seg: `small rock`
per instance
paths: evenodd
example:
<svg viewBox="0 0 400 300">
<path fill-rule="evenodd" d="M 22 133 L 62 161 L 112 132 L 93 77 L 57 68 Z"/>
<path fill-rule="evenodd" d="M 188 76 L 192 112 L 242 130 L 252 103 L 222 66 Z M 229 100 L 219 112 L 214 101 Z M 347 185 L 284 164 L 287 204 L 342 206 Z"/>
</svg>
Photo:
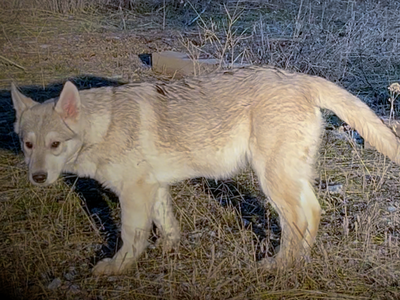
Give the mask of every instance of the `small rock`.
<svg viewBox="0 0 400 300">
<path fill-rule="evenodd" d="M 157 245 L 153 243 L 152 243 L 148 245 L 148 249 L 152 249 L 153 250 L 157 248 Z"/>
<path fill-rule="evenodd" d="M 71 281 L 74 277 L 74 275 L 69 272 L 64 274 L 64 278 L 69 281 Z"/>
<path fill-rule="evenodd" d="M 342 191 L 343 185 L 341 184 L 336 184 L 334 185 L 328 185 L 327 190 L 329 193 L 336 194 L 340 194 Z"/>
<path fill-rule="evenodd" d="M 390 206 L 386 209 L 390 212 L 393 212 L 397 211 L 397 208 L 393 206 Z"/>
<path fill-rule="evenodd" d="M 190 240 L 191 239 L 196 239 L 200 238 L 203 234 L 202 232 L 196 232 L 189 235 Z"/>
<path fill-rule="evenodd" d="M 64 278 L 69 281 L 72 281 L 73 279 L 76 275 L 76 271 L 74 267 L 70 267 L 70 269 L 69 267 L 70 271 L 64 274 Z"/>
<path fill-rule="evenodd" d="M 61 279 L 59 278 L 55 278 L 47 287 L 48 289 L 53 290 L 59 288 L 61 285 Z"/>
<path fill-rule="evenodd" d="M 112 282 L 120 280 L 119 279 L 119 277 L 115 276 L 111 276 L 107 278 L 107 281 Z"/>
<path fill-rule="evenodd" d="M 79 286 L 75 284 L 71 285 L 69 288 L 69 292 L 71 292 L 73 294 L 78 294 L 80 291 Z"/>
</svg>

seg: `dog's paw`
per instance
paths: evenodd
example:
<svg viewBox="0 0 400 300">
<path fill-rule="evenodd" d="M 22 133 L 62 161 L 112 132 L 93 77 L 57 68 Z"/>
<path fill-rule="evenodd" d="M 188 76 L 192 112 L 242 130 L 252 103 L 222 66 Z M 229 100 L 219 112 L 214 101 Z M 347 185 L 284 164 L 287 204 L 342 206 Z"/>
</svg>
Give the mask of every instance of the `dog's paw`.
<svg viewBox="0 0 400 300">
<path fill-rule="evenodd" d="M 262 268 L 266 270 L 274 271 L 278 269 L 279 267 L 278 261 L 275 258 L 267 257 L 265 258 L 264 258 L 258 262 L 258 265 Z"/>
<path fill-rule="evenodd" d="M 102 275 L 112 275 L 119 274 L 123 272 L 123 264 L 119 263 L 114 259 L 109 258 L 105 258 L 97 263 L 94 267 L 92 271 L 93 274 L 97 276 Z"/>
<path fill-rule="evenodd" d="M 180 238 L 179 236 L 175 237 L 171 237 L 161 238 L 157 240 L 156 245 L 157 247 L 160 246 L 162 247 L 164 252 L 169 252 L 174 250 L 178 248 L 179 244 Z"/>
<path fill-rule="evenodd" d="M 311 261 L 310 257 L 308 256 L 302 256 L 295 258 L 289 258 L 282 256 L 276 255 L 278 256 L 272 257 L 274 258 L 269 257 L 265 258 L 260 261 L 259 262 L 260 267 L 261 267 L 267 270 L 275 271 L 280 270 L 284 270 L 298 266 L 301 266 Z"/>
</svg>

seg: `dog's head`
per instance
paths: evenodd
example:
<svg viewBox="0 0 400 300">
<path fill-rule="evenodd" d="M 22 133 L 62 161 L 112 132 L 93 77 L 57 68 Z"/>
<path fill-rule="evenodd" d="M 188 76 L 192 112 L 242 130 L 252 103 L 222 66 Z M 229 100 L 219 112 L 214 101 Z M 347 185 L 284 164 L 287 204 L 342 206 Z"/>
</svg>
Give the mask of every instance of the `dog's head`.
<svg viewBox="0 0 400 300">
<path fill-rule="evenodd" d="M 41 104 L 36 102 L 20 93 L 16 87 L 12 84 L 11 92 L 14 108 L 16 111 L 16 122 L 14 125 L 15 132 L 19 135 L 23 152 L 25 156 L 25 161 L 29 167 L 29 179 L 33 184 L 44 186 L 54 183 L 65 168 L 65 165 L 75 160 L 82 145 L 81 132 L 80 134 L 81 104 L 79 93 L 75 85 L 68 81 L 64 87 L 58 100 L 52 99 Z"/>
</svg>

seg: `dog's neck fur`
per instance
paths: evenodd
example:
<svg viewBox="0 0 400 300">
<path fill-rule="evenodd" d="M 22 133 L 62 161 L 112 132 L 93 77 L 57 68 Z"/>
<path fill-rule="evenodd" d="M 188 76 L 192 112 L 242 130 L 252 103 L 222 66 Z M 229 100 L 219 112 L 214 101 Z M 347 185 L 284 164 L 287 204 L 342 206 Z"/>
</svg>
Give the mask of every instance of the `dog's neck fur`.
<svg viewBox="0 0 400 300">
<path fill-rule="evenodd" d="M 102 114 L 100 115 L 96 113 L 89 114 L 89 111 L 82 111 L 82 117 L 80 120 L 81 128 L 83 129 L 81 133 L 81 138 L 84 144 L 89 146 L 104 142 L 105 138 L 107 135 L 110 126 L 111 120 L 111 115 Z"/>
<path fill-rule="evenodd" d="M 79 133 L 84 145 L 89 146 L 104 142 L 110 127 L 111 120 L 112 116 L 108 111 L 112 109 L 109 101 L 103 101 L 102 103 L 96 102 L 96 98 L 85 94 L 81 92 L 81 99 L 82 103 L 81 110 L 81 114 L 79 118 L 79 128 L 83 131 Z M 93 107 L 97 107 L 94 110 Z"/>
</svg>

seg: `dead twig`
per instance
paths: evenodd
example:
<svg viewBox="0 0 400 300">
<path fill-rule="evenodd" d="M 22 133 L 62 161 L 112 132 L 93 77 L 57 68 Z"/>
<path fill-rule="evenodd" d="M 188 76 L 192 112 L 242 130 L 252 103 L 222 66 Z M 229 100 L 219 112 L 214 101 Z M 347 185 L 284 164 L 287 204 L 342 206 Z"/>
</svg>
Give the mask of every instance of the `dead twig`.
<svg viewBox="0 0 400 300">
<path fill-rule="evenodd" d="M 26 69 L 24 67 L 10 60 L 5 57 L 0 55 L 0 59 L 4 61 L 7 65 L 8 64 L 12 65 L 24 71 L 25 73 Z"/>
</svg>

